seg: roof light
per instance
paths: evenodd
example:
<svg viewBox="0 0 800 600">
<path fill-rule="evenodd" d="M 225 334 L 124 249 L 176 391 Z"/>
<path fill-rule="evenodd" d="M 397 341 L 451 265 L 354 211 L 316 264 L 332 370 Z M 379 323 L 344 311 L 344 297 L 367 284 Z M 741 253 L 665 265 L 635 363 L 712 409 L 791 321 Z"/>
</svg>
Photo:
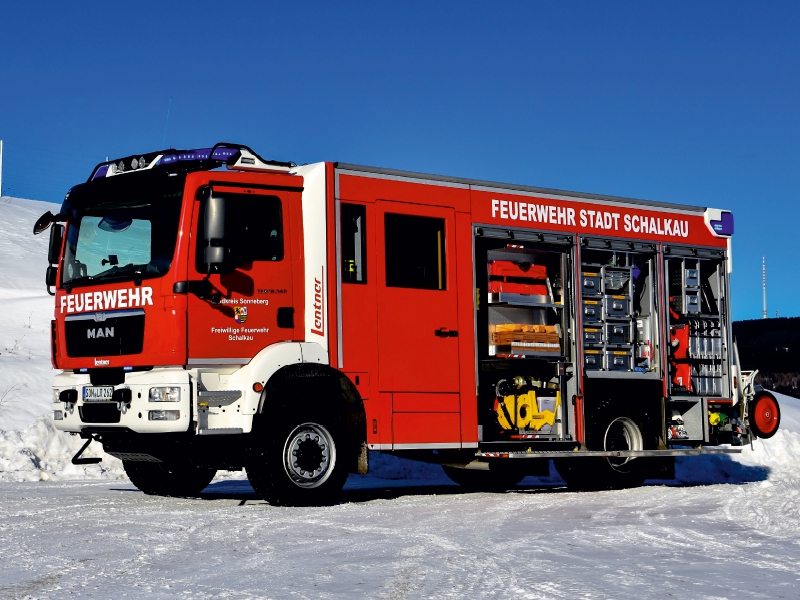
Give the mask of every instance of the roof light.
<svg viewBox="0 0 800 600">
<path fill-rule="evenodd" d="M 102 163 L 96 166 L 88 181 L 147 169 L 162 168 L 185 170 L 201 170 L 226 166 L 233 169 L 268 171 L 288 171 L 297 165 L 291 162 L 265 160 L 246 146 L 228 143 L 219 143 L 212 147 L 186 150 L 169 149 L 146 154 L 140 154 Z"/>
</svg>

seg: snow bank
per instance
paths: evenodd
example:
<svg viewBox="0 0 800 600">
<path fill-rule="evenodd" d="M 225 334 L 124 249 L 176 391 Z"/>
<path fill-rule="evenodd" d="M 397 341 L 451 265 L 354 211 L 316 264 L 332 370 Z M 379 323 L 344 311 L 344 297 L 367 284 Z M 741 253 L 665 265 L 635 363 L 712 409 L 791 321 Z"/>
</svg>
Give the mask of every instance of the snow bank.
<svg viewBox="0 0 800 600">
<path fill-rule="evenodd" d="M 759 481 L 785 476 L 797 477 L 800 472 L 800 400 L 780 394 L 775 394 L 781 409 L 781 422 L 779 431 L 769 440 L 755 439 L 751 448 L 746 446 L 740 455 L 716 455 L 692 457 L 679 457 L 676 461 L 676 481 L 685 484 L 737 483 Z"/>
<path fill-rule="evenodd" d="M 78 437 L 56 430 L 48 414 L 38 418 L 31 427 L 23 431 L 0 431 L 0 481 L 33 481 L 102 479 L 125 479 L 121 461 L 104 453 L 100 445 L 93 443 L 82 456 L 87 457 L 103 457 L 100 464 L 76 466 L 71 463 L 71 459 L 85 441 Z"/>
</svg>

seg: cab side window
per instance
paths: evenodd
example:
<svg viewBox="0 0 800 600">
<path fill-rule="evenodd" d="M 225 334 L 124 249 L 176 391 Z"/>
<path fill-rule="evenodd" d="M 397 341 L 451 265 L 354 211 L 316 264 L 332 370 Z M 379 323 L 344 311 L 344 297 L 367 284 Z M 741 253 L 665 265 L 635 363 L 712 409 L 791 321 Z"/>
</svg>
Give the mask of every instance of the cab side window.
<svg viewBox="0 0 800 600">
<path fill-rule="evenodd" d="M 284 257 L 284 248 L 281 201 L 278 197 L 249 194 L 236 194 L 215 192 L 215 196 L 226 197 L 226 223 L 224 244 L 227 250 L 224 264 L 219 267 L 215 267 L 214 272 L 227 273 L 255 261 L 281 261 Z M 206 268 L 203 262 L 204 250 L 206 243 L 203 234 L 203 228 L 199 227 L 196 267 L 199 272 L 205 272 Z M 199 223 L 203 222 L 204 216 L 202 208 Z"/>
<path fill-rule="evenodd" d="M 445 219 L 399 214 L 386 213 L 385 218 L 386 286 L 434 290 L 446 290 Z"/>
</svg>

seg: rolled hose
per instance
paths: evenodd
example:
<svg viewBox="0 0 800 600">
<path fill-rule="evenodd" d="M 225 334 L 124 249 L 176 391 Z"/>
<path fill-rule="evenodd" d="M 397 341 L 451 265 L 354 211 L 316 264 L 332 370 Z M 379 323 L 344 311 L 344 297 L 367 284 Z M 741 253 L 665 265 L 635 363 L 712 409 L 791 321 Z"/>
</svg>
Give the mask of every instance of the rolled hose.
<svg viewBox="0 0 800 600">
<path fill-rule="evenodd" d="M 778 402 L 774 395 L 769 392 L 765 391 L 758 392 L 748 406 L 749 425 L 751 430 L 757 438 L 767 439 L 772 437 L 778 431 L 781 416 Z"/>
</svg>

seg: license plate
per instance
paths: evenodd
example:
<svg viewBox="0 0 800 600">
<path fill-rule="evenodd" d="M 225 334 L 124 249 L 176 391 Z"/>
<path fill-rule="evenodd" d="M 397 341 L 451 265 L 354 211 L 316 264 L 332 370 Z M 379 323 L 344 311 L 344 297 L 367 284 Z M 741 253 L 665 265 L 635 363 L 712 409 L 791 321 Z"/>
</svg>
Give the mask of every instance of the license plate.
<svg viewBox="0 0 800 600">
<path fill-rule="evenodd" d="M 98 402 L 111 401 L 114 389 L 115 388 L 108 386 L 110 387 L 83 387 L 83 402 Z"/>
</svg>

